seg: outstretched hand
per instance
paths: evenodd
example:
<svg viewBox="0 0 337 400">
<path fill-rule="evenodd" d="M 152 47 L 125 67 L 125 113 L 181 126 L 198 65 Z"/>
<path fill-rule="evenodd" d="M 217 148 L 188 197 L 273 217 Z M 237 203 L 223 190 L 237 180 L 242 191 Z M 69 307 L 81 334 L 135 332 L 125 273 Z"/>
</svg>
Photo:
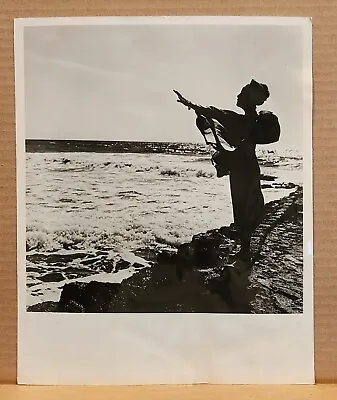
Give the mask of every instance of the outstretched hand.
<svg viewBox="0 0 337 400">
<path fill-rule="evenodd" d="M 188 100 L 181 95 L 177 90 L 173 90 L 173 91 L 178 97 L 177 102 L 182 104 L 188 107 L 188 109 L 191 109 L 191 107 L 193 104 Z"/>
</svg>

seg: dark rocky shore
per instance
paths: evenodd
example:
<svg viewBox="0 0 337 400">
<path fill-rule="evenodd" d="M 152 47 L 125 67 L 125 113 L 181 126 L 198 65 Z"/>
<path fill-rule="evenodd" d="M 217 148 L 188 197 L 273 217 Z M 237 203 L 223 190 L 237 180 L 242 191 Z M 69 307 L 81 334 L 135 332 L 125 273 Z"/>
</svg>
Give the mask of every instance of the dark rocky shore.
<svg viewBox="0 0 337 400">
<path fill-rule="evenodd" d="M 234 254 L 239 250 L 235 235 L 228 226 L 195 235 L 190 242 L 180 245 L 177 249 L 167 250 L 157 254 L 144 250 L 138 254 L 152 262 L 152 267 L 141 268 L 133 275 L 119 283 L 97 282 L 74 282 L 64 284 L 59 302 L 47 302 L 34 305 L 27 309 L 33 312 L 85 312 L 90 313 L 101 312 L 157 312 L 260 313 L 301 313 L 303 308 L 303 189 L 299 187 L 287 197 L 267 204 L 264 219 L 254 234 L 252 241 L 253 256 L 251 261 L 235 260 Z"/>
</svg>

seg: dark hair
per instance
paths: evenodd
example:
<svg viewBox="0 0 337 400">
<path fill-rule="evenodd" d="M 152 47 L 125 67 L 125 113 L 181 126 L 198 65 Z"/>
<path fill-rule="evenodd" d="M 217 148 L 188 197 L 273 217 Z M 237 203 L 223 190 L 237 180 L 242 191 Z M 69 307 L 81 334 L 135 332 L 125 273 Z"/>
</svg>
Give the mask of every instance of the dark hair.
<svg viewBox="0 0 337 400">
<path fill-rule="evenodd" d="M 269 90 L 266 84 L 260 83 L 252 79 L 249 85 L 248 86 L 252 89 L 254 90 L 254 96 L 255 104 L 257 105 L 261 105 L 269 98 L 270 94 Z"/>
</svg>

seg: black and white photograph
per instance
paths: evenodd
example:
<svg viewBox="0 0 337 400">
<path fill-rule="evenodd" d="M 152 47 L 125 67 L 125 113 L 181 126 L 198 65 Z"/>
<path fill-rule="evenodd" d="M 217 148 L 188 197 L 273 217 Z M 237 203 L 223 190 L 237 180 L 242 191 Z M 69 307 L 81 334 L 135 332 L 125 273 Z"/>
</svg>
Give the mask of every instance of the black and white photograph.
<svg viewBox="0 0 337 400">
<path fill-rule="evenodd" d="M 17 112 L 17 136 L 24 187 L 21 253 L 23 262 L 17 266 L 21 283 L 19 302 L 27 314 L 75 314 L 154 313 L 271 315 L 304 313 L 306 292 L 309 315 L 312 310 L 312 266 L 310 261 L 311 229 L 311 60 L 305 54 L 311 38 L 308 20 L 299 18 L 203 18 L 183 17 L 113 18 L 94 23 L 79 19 L 39 24 L 28 22 L 22 28 L 21 67 L 17 63 Z"/>
</svg>

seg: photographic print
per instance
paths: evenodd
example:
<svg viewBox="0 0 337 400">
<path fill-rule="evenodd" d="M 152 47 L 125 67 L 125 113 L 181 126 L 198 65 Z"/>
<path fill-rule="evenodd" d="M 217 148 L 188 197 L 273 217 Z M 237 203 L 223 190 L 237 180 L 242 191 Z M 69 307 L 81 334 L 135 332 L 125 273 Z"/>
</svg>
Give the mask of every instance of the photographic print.
<svg viewBox="0 0 337 400">
<path fill-rule="evenodd" d="M 20 52 L 16 49 L 17 130 L 18 164 L 22 180 L 19 191 L 19 236 L 19 307 L 25 315 L 67 315 L 68 320 L 77 314 L 173 314 L 251 315 L 256 314 L 303 316 L 307 306 L 307 319 L 312 326 L 311 201 L 311 56 L 311 23 L 306 18 L 229 18 L 148 17 L 144 18 L 72 19 L 22 20 L 20 26 Z M 314 340 L 309 328 L 307 340 Z"/>
</svg>

